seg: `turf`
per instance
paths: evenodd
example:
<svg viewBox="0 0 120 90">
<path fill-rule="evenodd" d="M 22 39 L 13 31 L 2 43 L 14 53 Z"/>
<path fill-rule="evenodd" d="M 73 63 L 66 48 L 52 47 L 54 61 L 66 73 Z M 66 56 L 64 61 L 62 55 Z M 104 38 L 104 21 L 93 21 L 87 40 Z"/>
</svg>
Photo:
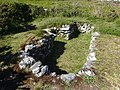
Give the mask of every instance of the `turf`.
<svg viewBox="0 0 120 90">
<path fill-rule="evenodd" d="M 77 73 L 82 67 L 86 61 L 86 58 L 88 54 L 88 50 L 91 36 L 91 34 L 80 34 L 79 36 L 68 41 L 63 39 L 64 38 L 57 37 L 55 41 L 55 43 L 52 54 L 48 60 L 49 64 L 56 63 L 56 66 L 60 67 L 58 68 L 65 71 L 68 73 Z M 56 67 L 53 67 L 52 70 L 55 71 L 56 69 Z"/>
</svg>

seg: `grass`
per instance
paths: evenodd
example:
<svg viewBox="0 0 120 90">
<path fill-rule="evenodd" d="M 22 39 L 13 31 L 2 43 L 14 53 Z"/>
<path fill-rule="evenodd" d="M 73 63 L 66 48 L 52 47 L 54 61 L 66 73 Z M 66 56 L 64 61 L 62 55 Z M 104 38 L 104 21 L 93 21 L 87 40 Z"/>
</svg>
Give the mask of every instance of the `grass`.
<svg viewBox="0 0 120 90">
<path fill-rule="evenodd" d="M 0 46 L 1 48 L 5 46 L 11 47 L 11 51 L 14 53 L 18 52 L 20 50 L 20 46 L 25 43 L 27 39 L 33 36 L 37 35 L 42 37 L 43 34 L 42 33 L 40 34 L 41 31 L 37 30 L 31 30 L 33 31 L 28 31 L 15 34 L 7 35 L 1 38 L 0 41 Z M 38 34 L 38 32 L 39 32 L 39 33 Z"/>
<path fill-rule="evenodd" d="M 10 67 L 10 69 L 13 65 L 14 64 L 18 63 L 16 62 L 19 61 L 18 56 L 18 54 L 20 50 L 20 46 L 23 44 L 25 44 L 25 43 L 28 39 L 29 38 L 34 36 L 38 37 L 39 36 L 40 37 L 41 36 L 42 38 L 43 34 L 41 31 L 37 30 L 30 30 L 32 31 L 28 31 L 15 34 L 9 35 L 7 35 L 1 38 L 0 41 L 0 69 L 5 66 Z"/>
<path fill-rule="evenodd" d="M 41 18 L 43 19 L 39 18 L 31 22 L 33 24 L 34 24 L 39 28 L 45 28 L 53 26 L 58 26 L 59 27 L 64 24 L 70 24 L 74 22 L 81 22 L 79 23 L 84 22 L 89 22 L 89 20 L 84 19 L 86 18 L 74 17 L 69 18 L 65 17 L 50 17 L 46 18 Z"/>
<path fill-rule="evenodd" d="M 120 83 L 119 85 L 120 79 L 120 68 L 119 64 L 120 62 L 119 58 L 120 60 L 120 54 L 119 56 L 120 50 L 120 37 L 111 35 L 101 35 L 99 39 L 97 41 L 97 49 L 98 47 L 97 56 L 98 60 L 96 64 L 96 67 L 98 71 L 98 75 L 99 79 L 98 78 L 99 82 L 98 80 L 99 83 L 101 86 L 102 84 L 100 84 L 102 82 L 103 84 L 103 86 L 100 88 L 107 87 L 105 88 L 114 90 L 118 88 L 116 87 L 120 87 Z"/>
<path fill-rule="evenodd" d="M 86 58 L 88 54 L 88 50 L 91 36 L 90 34 L 80 34 L 77 38 L 73 38 L 72 40 L 67 41 L 61 38 L 57 37 L 55 41 L 65 43 L 63 47 L 61 48 L 57 45 L 54 47 L 54 51 L 55 50 L 52 55 L 51 59 L 55 60 L 53 59 L 56 58 L 57 55 L 60 55 L 58 59 L 57 57 L 57 66 L 61 69 L 67 71 L 68 73 L 72 72 L 70 73 L 77 73 L 86 61 Z M 62 48 L 64 48 L 62 52 L 64 53 L 61 53 L 60 51 Z M 62 54 L 59 54 L 60 53 Z"/>
<path fill-rule="evenodd" d="M 96 1 L 92 2 L 90 2 L 86 0 L 69 0 L 63 1 L 49 0 L 12 0 L 14 1 L 8 0 L 0 0 L 0 2 L 10 1 L 11 2 L 18 2 L 30 4 L 39 6 L 43 6 L 45 8 L 54 8 L 54 7 L 63 9 L 63 6 L 67 7 L 69 6 L 73 7 L 78 5 L 82 9 L 84 16 L 80 16 L 68 18 L 69 17 L 63 17 L 60 12 L 57 16 L 44 18 L 38 18 L 30 23 L 36 25 L 38 30 L 36 30 L 28 31 L 10 35 L 3 36 L 0 40 L 0 48 L 5 47 L 3 46 L 12 47 L 9 49 L 3 51 L 5 52 L 0 52 L 0 55 L 7 53 L 7 52 L 12 51 L 12 53 L 16 53 L 19 52 L 20 45 L 24 43 L 27 39 L 28 38 L 32 36 L 42 36 L 42 34 L 40 30 L 43 28 L 54 26 L 60 26 L 63 24 L 69 24 L 75 21 L 78 22 L 87 22 L 92 23 L 95 27 L 95 31 L 97 31 L 101 33 L 101 35 L 99 39 L 98 37 L 97 44 L 97 49 L 98 47 L 97 56 L 98 60 L 95 65 L 98 71 L 98 75 L 97 76 L 99 77 L 97 83 L 100 84 L 100 88 L 104 90 L 113 89 L 113 90 L 120 86 L 119 81 L 120 83 L 120 70 L 119 63 L 120 55 L 119 57 L 120 49 L 120 22 L 120 18 L 119 18 L 113 22 L 108 22 L 105 20 L 103 20 L 103 17 L 107 18 L 107 14 L 109 11 L 114 9 L 118 13 L 120 13 L 120 5 L 115 4 L 111 3 L 101 3 Z M 73 38 L 72 40 L 67 41 L 61 38 L 57 37 L 55 41 L 55 45 L 53 50 L 54 52 L 50 58 L 49 59 L 51 60 L 47 62 L 49 63 L 53 62 L 56 65 L 62 70 L 69 72 L 77 73 L 86 61 L 86 57 L 88 54 L 88 49 L 91 35 L 89 34 L 80 34 L 77 38 Z M 67 8 L 71 10 L 73 9 L 69 8 Z"/>
</svg>

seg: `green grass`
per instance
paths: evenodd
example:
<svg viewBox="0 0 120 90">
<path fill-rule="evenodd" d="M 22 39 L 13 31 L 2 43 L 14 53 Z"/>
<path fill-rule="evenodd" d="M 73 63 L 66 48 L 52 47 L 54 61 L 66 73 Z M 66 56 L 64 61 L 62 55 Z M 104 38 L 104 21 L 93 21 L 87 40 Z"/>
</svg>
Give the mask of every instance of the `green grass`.
<svg viewBox="0 0 120 90">
<path fill-rule="evenodd" d="M 59 68 L 66 71 L 70 73 L 70 72 L 73 73 L 77 73 L 82 67 L 86 61 L 86 58 L 88 54 L 88 50 L 91 36 L 90 34 L 81 34 L 76 38 L 74 38 L 68 41 L 65 40 L 61 38 L 57 37 L 55 41 L 57 41 L 57 42 L 59 41 L 58 45 L 56 43 L 56 46 L 54 46 L 54 51 L 51 58 L 49 59 L 54 59 L 52 60 L 56 59 L 56 56 L 59 55 L 60 55 L 58 59 L 57 57 L 57 66 L 59 66 Z M 61 46 L 57 46 L 59 45 L 59 43 L 64 43 L 64 44 L 61 48 Z M 62 50 L 61 52 L 62 48 L 64 48 L 63 51 Z M 61 53 L 62 52 L 64 53 Z M 60 53 L 62 54 L 59 54 Z"/>
<path fill-rule="evenodd" d="M 50 17 L 46 18 L 41 18 L 43 19 L 40 18 L 36 19 L 30 23 L 34 24 L 39 28 L 45 28 L 53 26 L 58 26 L 59 27 L 64 24 L 70 24 L 76 21 L 77 22 L 81 22 L 79 23 L 84 22 L 88 22 L 90 21 L 85 19 L 87 18 L 73 17 L 69 18 L 65 17 Z"/>
<path fill-rule="evenodd" d="M 7 51 L 12 51 L 12 53 L 16 53 L 19 52 L 20 45 L 24 43 L 27 39 L 28 38 L 32 36 L 41 36 L 41 38 L 43 34 L 41 30 L 41 29 L 53 26 L 60 26 L 63 24 L 69 24 L 75 21 L 78 22 L 88 22 L 94 25 L 95 27 L 95 31 L 97 31 L 101 33 L 101 35 L 99 39 L 98 37 L 97 44 L 97 49 L 98 47 L 97 56 L 98 60 L 95 65 L 97 69 L 98 73 L 98 79 L 97 84 L 99 85 L 100 83 L 100 88 L 104 90 L 112 89 L 116 89 L 116 87 L 120 86 L 119 81 L 120 83 L 120 68 L 119 63 L 120 55 L 119 57 L 120 49 L 120 18 L 117 19 L 113 22 L 107 22 L 106 20 L 102 20 L 106 18 L 109 19 L 107 16 L 107 13 L 114 9 L 119 15 L 120 11 L 120 5 L 116 5 L 111 3 L 102 3 L 95 1 L 90 2 L 86 0 L 68 0 L 64 1 L 60 0 L 61 1 L 51 0 L 0 0 L 0 3 L 8 1 L 9 2 L 18 2 L 30 4 L 39 6 L 43 6 L 45 8 L 52 8 L 54 7 L 60 9 L 64 9 L 63 5 L 64 6 L 67 7 L 71 6 L 71 8 L 66 8 L 72 10 L 73 10 L 72 7 L 76 6 L 81 7 L 80 9 L 82 10 L 83 16 L 71 17 L 72 18 L 65 17 L 64 18 L 60 12 L 56 17 L 49 16 L 51 17 L 42 18 L 38 18 L 30 23 L 36 25 L 38 30 L 36 30 L 28 31 L 10 35 L 3 36 L 0 40 L 0 48 L 5 47 L 3 46 L 11 47 L 13 47 L 8 50 L 3 51 L 5 52 L 0 52 L 0 55 L 9 52 Z M 85 63 L 88 52 L 89 44 L 91 36 L 90 34 L 81 34 L 76 38 L 74 38 L 68 41 L 65 40 L 61 38 L 57 37 L 55 41 L 55 45 L 53 50 L 54 52 L 50 58 L 50 62 L 54 61 L 54 62 L 59 68 L 68 72 L 70 72 L 77 73 L 83 65 Z"/>
<path fill-rule="evenodd" d="M 101 85 L 102 85 L 101 88 L 102 88 L 106 87 L 107 89 L 116 90 L 117 87 L 120 87 L 120 83 L 119 85 L 120 79 L 120 64 L 119 66 L 120 60 L 120 54 L 119 56 L 120 50 L 120 37 L 111 35 L 101 35 L 99 39 L 98 37 L 97 44 L 97 49 L 98 47 L 97 55 L 97 59 L 98 59 L 95 65 L 95 66 L 97 69 L 98 73 L 98 77 L 99 77 L 97 82 Z"/>
<path fill-rule="evenodd" d="M 20 48 L 21 45 L 25 43 L 26 40 L 32 36 L 39 35 L 37 36 L 42 37 L 43 34 L 42 34 L 40 30 L 31 30 L 33 31 L 28 31 L 15 34 L 8 35 L 4 36 L 0 39 L 0 46 L 1 48 L 5 46 L 11 47 L 11 49 L 10 50 L 14 53 L 19 52 Z"/>
</svg>

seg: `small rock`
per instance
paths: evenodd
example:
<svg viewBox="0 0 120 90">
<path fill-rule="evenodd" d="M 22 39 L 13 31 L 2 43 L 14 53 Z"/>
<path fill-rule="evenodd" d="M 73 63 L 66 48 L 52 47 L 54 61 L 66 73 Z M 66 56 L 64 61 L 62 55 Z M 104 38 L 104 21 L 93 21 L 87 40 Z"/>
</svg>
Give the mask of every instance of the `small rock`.
<svg viewBox="0 0 120 90">
<path fill-rule="evenodd" d="M 25 48 L 25 52 L 27 52 L 27 51 L 32 49 L 34 46 L 33 44 L 29 44 L 31 45 L 26 45 Z"/>
<path fill-rule="evenodd" d="M 84 70 L 84 74 L 90 76 L 94 76 L 95 75 L 93 71 L 89 70 L 85 71 Z"/>
<path fill-rule="evenodd" d="M 54 72 L 50 74 L 53 78 L 54 77 L 56 76 L 56 72 Z"/>
<path fill-rule="evenodd" d="M 93 32 L 92 35 L 93 37 L 97 37 L 101 35 L 97 32 Z"/>
<path fill-rule="evenodd" d="M 47 72 L 48 72 L 48 66 L 46 65 L 42 67 L 40 72 L 34 75 L 37 77 L 41 77 L 42 76 Z"/>
<path fill-rule="evenodd" d="M 41 66 L 43 64 L 39 61 L 37 62 L 30 67 L 30 70 L 32 70 L 36 68 Z"/>
<path fill-rule="evenodd" d="M 61 80 L 62 80 L 67 83 L 69 83 L 73 80 L 74 80 L 76 75 L 74 73 L 70 73 L 68 74 L 63 74 L 60 76 Z"/>
</svg>

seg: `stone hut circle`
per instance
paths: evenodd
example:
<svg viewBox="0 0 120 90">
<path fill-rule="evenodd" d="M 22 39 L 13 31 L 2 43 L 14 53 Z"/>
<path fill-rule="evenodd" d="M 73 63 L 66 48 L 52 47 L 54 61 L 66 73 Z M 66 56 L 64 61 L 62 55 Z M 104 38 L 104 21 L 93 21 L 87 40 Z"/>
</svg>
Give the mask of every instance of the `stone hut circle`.
<svg viewBox="0 0 120 90">
<path fill-rule="evenodd" d="M 57 37 L 61 37 L 67 40 L 69 40 L 75 37 L 76 32 L 83 33 L 91 33 L 92 31 L 92 35 L 89 49 L 89 53 L 87 57 L 86 58 L 86 62 L 83 67 L 77 74 L 71 73 L 59 75 L 58 76 L 61 80 L 67 83 L 68 83 L 75 79 L 76 76 L 83 75 L 94 76 L 95 74 L 94 69 L 92 67 L 92 63 L 96 61 L 96 58 L 94 50 L 95 50 L 95 40 L 101 35 L 97 32 L 93 32 L 94 28 L 95 27 L 88 23 L 84 23 L 79 26 L 78 26 L 76 22 L 73 23 L 69 25 L 67 24 L 65 24 L 58 28 L 57 27 L 53 27 L 45 29 L 42 29 L 47 32 L 47 35 L 42 38 L 36 40 L 33 38 L 29 44 L 27 44 L 21 49 L 19 57 L 20 57 L 19 67 L 21 70 L 25 70 L 27 67 L 28 72 L 32 72 L 33 73 L 35 77 L 40 77 L 46 74 L 52 75 L 53 76 L 57 76 L 55 72 L 51 72 L 49 69 L 48 65 L 43 65 L 42 61 L 50 54 L 53 47 L 55 38 Z M 54 34 L 53 32 L 54 30 Z"/>
</svg>

